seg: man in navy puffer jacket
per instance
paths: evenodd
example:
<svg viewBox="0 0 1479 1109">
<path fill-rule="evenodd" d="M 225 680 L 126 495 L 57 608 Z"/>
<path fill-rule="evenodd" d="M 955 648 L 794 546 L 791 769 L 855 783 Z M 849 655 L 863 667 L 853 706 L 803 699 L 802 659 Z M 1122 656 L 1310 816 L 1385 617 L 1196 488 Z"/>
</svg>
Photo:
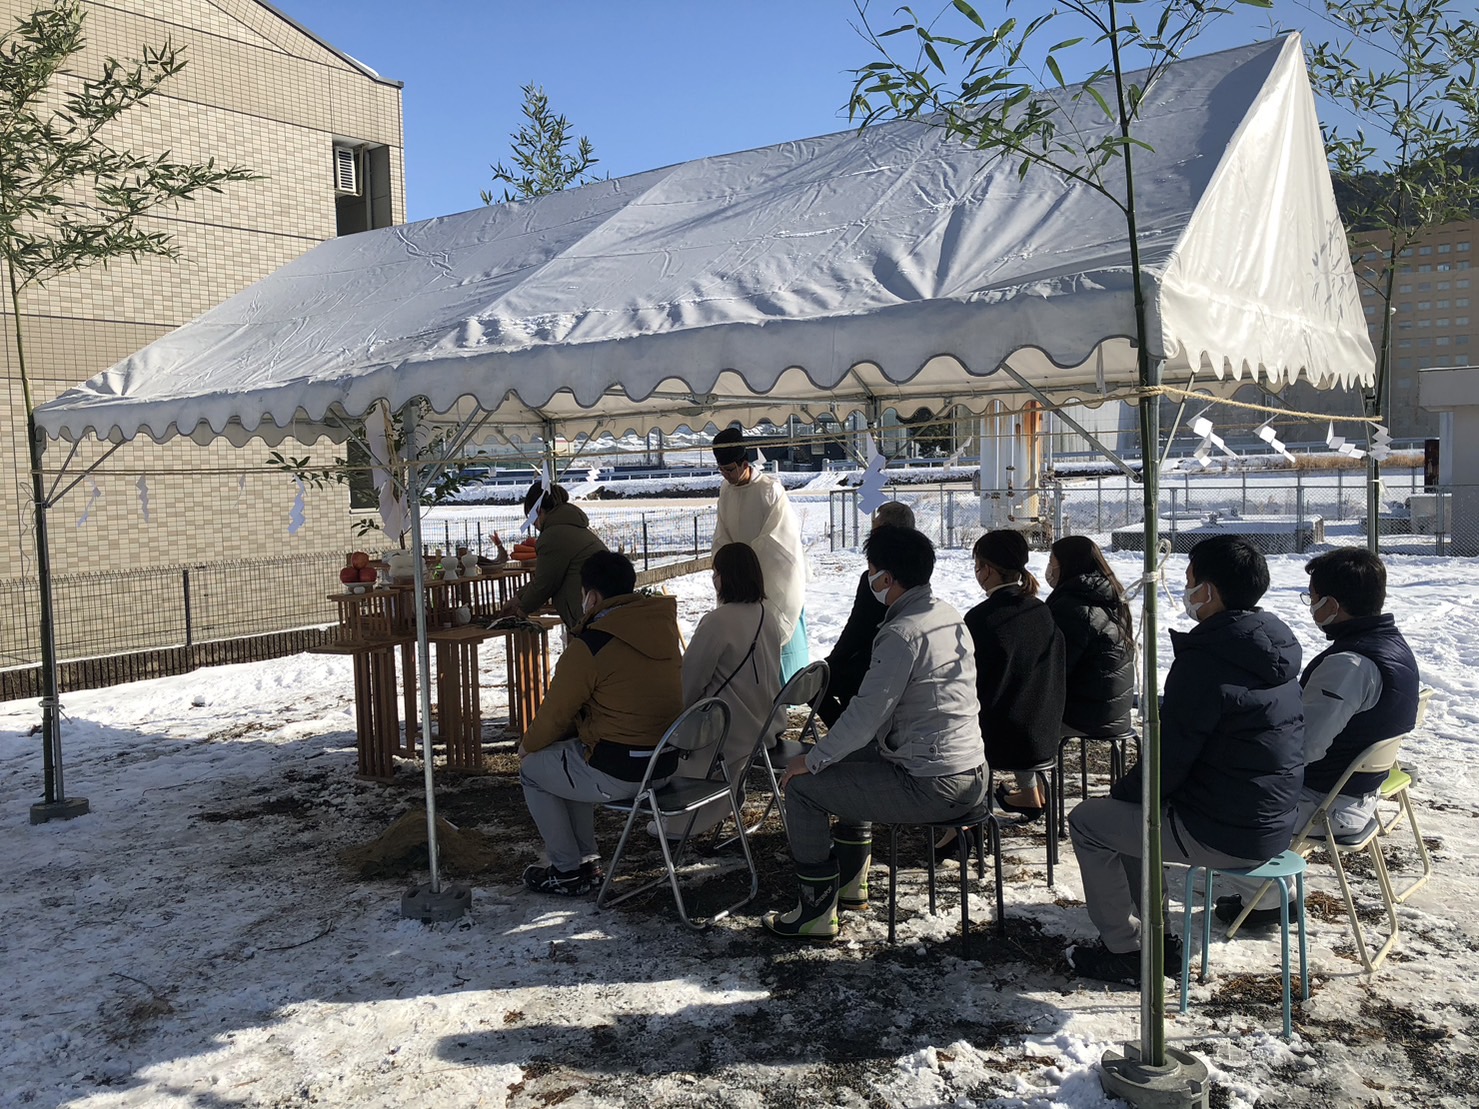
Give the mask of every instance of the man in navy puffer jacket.
<svg viewBox="0 0 1479 1109">
<path fill-rule="evenodd" d="M 1411 732 L 1417 719 L 1420 679 L 1417 661 L 1391 615 L 1382 612 L 1386 594 L 1386 569 L 1379 556 L 1362 548 L 1340 548 L 1317 556 L 1304 567 L 1311 580 L 1304 596 L 1312 618 L 1332 643 L 1307 666 L 1300 680 L 1303 687 L 1305 778 L 1296 817 L 1296 829 L 1302 829 L 1348 768 L 1374 743 Z M 1335 834 L 1361 834 L 1374 821 L 1384 773 L 1351 775 L 1327 814 Z M 1262 883 L 1230 881 L 1238 892 L 1217 900 L 1216 915 L 1229 924 L 1241 914 L 1244 896 L 1256 893 Z M 1281 921 L 1277 895 L 1269 891 L 1248 916 L 1244 925 L 1271 925 Z"/>
<path fill-rule="evenodd" d="M 1302 652 L 1292 632 L 1278 618 L 1255 607 L 1269 586 L 1269 572 L 1262 554 L 1240 537 L 1219 536 L 1192 547 L 1183 598 L 1187 614 L 1198 623 L 1190 632 L 1170 632 L 1175 658 L 1166 679 L 1161 717 L 1162 749 L 1163 856 L 1167 863 L 1237 867 L 1257 866 L 1288 847 L 1304 776 L 1302 700 L 1298 681 Z M 1138 982 L 1140 937 L 1141 766 L 1137 765 L 1112 789 L 1110 797 L 1083 801 L 1070 816 L 1070 829 L 1081 872 L 1088 911 L 1101 936 L 1100 944 L 1069 949 L 1069 961 L 1079 975 L 1110 981 Z M 1179 974 L 1179 959 L 1167 959 L 1167 975 Z"/>
</svg>

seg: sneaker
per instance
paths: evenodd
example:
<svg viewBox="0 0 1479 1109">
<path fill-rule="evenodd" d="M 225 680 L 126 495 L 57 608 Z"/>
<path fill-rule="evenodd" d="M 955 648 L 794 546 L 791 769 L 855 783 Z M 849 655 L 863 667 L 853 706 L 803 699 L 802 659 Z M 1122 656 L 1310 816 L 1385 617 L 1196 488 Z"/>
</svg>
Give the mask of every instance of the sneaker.
<svg viewBox="0 0 1479 1109">
<path fill-rule="evenodd" d="M 1214 913 L 1217 919 L 1225 924 L 1232 924 L 1243 911 L 1243 902 L 1240 894 L 1216 898 Z M 1257 928 L 1282 925 L 1282 914 L 1279 908 L 1251 910 L 1240 928 Z"/>
<path fill-rule="evenodd" d="M 1121 953 L 1110 952 L 1100 941 L 1090 945 L 1073 945 L 1068 948 L 1065 955 L 1068 966 L 1075 976 L 1119 984 L 1138 986 L 1141 980 L 1140 955 L 1138 950 Z"/>
<path fill-rule="evenodd" d="M 531 865 L 523 872 L 523 880 L 527 888 L 536 892 L 561 896 L 577 896 L 590 892 L 590 880 L 584 872 L 583 868 L 569 872 L 559 870 L 552 865 L 547 866 Z"/>
<path fill-rule="evenodd" d="M 1066 951 L 1066 961 L 1076 976 L 1138 987 L 1141 982 L 1140 949 L 1119 953 L 1109 951 L 1100 940 L 1091 945 L 1074 945 Z M 1163 952 L 1163 973 L 1167 978 L 1179 979 L 1182 960 L 1182 942 L 1179 936 L 1166 934 Z"/>
</svg>

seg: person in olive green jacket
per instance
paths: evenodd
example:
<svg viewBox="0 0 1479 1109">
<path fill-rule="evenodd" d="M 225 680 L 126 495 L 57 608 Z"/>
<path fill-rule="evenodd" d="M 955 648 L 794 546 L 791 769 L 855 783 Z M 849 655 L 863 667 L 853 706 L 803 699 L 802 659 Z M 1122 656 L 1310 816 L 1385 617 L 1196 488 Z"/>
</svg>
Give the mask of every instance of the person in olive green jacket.
<svg viewBox="0 0 1479 1109">
<path fill-rule="evenodd" d="M 568 492 L 557 483 L 545 490 L 541 481 L 536 481 L 525 495 L 523 504 L 526 514 L 539 507 L 534 523 L 540 533 L 533 577 L 501 611 L 500 616 L 530 614 L 552 602 L 567 629 L 573 629 L 582 617 L 580 576 L 582 566 L 590 555 L 608 549 L 590 528 L 588 517 L 580 508 L 570 503 Z"/>
<path fill-rule="evenodd" d="M 549 689 L 519 747 L 521 781 L 527 805 L 547 849 L 549 866 L 531 865 L 524 873 L 525 884 L 534 891 L 568 896 L 588 892 L 600 879 L 594 824 L 595 806 L 608 800 L 635 798 L 653 749 L 684 707 L 676 600 L 668 595 L 637 595 L 635 569 L 625 556 L 604 550 L 587 558 L 580 573 L 585 618 L 579 622 L 558 662 Z M 666 779 L 676 767 L 678 752 L 673 751 L 672 766 L 655 768 L 654 783 Z"/>
</svg>

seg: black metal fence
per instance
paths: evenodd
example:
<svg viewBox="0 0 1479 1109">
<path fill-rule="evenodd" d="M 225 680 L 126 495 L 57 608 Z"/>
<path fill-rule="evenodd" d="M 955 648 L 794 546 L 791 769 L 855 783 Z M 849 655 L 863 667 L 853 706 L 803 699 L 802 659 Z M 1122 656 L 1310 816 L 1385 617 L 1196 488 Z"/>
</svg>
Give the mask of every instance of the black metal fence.
<svg viewBox="0 0 1479 1109">
<path fill-rule="evenodd" d="M 310 555 L 56 576 L 53 585 L 53 607 L 63 689 L 86 688 L 186 671 L 207 662 L 250 661 L 299 651 L 324 639 L 323 625 L 334 621 L 325 597 L 337 589 L 343 554 Z M 0 699 L 39 695 L 39 585 L 34 578 L 0 580 Z"/>
<path fill-rule="evenodd" d="M 330 639 L 337 616 L 327 596 L 338 591 L 344 552 L 321 552 L 239 562 L 235 561 L 56 576 L 52 587 L 62 690 L 90 688 L 185 672 L 202 665 L 261 660 L 295 653 Z M 715 507 L 710 504 L 691 508 L 584 507 L 607 546 L 627 554 L 642 571 L 662 562 L 708 554 L 715 523 Z M 39 587 L 35 578 L 0 579 L 0 700 L 40 695 Z M 427 548 L 466 546 L 492 556 L 495 530 L 512 545 L 526 518 L 517 509 L 433 514 L 423 530 Z"/>
</svg>

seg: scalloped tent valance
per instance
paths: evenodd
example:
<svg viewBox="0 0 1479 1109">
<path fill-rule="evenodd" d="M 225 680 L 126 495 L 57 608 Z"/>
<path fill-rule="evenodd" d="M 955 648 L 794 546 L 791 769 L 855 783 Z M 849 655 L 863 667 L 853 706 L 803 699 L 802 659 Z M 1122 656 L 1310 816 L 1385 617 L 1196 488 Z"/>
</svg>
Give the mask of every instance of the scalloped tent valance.
<svg viewBox="0 0 1479 1109">
<path fill-rule="evenodd" d="M 1132 286 L 1124 219 L 1104 195 L 1050 171 L 991 160 L 924 124 L 898 123 L 690 162 L 538 198 L 331 240 L 37 411 L 38 423 L 52 438 L 285 440 L 344 436 L 345 426 L 382 401 L 396 407 L 420 395 L 448 419 L 481 412 L 508 435 L 616 431 L 885 408 L 973 406 L 1020 392 L 999 368 L 1004 361 L 1052 396 L 1096 396 L 1135 383 Z M 1134 155 L 1152 354 L 1165 359 L 1168 381 L 1259 378 L 1277 386 L 1301 376 L 1321 385 L 1369 382 L 1374 360 L 1335 202 L 1297 35 L 1174 64 L 1148 93 L 1137 136 L 1154 149 Z M 1088 97 L 1066 107 L 1081 130 L 1102 131 Z"/>
</svg>

